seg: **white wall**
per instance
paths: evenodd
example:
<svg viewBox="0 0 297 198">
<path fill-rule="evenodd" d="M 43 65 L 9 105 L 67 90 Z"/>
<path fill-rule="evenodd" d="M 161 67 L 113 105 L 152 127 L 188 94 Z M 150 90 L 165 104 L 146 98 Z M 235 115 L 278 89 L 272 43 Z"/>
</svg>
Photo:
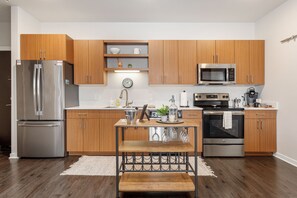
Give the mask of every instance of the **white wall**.
<svg viewBox="0 0 297 198">
<path fill-rule="evenodd" d="M 42 23 L 41 28 L 43 33 L 66 33 L 75 39 L 134 39 L 132 40 L 142 39 L 146 40 L 151 39 L 223 39 L 254 39 L 254 23 Z M 189 94 L 190 104 L 192 104 L 192 94 L 195 92 L 232 92 L 232 97 L 241 97 L 248 87 L 244 86 L 220 87 L 174 86 L 148 86 L 148 78 L 147 73 L 135 74 L 118 74 L 110 73 L 108 77 L 108 82 L 107 86 L 80 86 L 80 100 L 81 104 L 88 104 L 109 105 L 109 100 L 118 97 L 121 89 L 122 89 L 121 82 L 125 76 L 130 76 L 134 81 L 135 86 L 130 91 L 130 98 L 134 100 L 134 104 L 152 103 L 158 105 L 164 103 L 168 103 L 168 100 L 172 94 L 178 95 L 181 90 L 187 90 Z"/>
<path fill-rule="evenodd" d="M 16 119 L 16 60 L 20 59 L 20 34 L 27 33 L 40 33 L 41 28 L 40 25 L 39 21 L 37 20 L 29 14 L 19 7 L 13 6 L 11 8 L 11 41 L 12 63 L 11 61 L 12 69 L 11 67 L 12 75 L 12 87 L 11 85 L 12 92 L 11 90 L 12 96 L 12 118 L 11 139 L 11 151 L 10 158 L 12 159 L 17 158 L 17 142 Z"/>
<path fill-rule="evenodd" d="M 261 19 L 256 24 L 256 37 L 262 39 L 266 39 L 266 51 L 265 55 L 266 63 L 266 69 L 265 73 L 266 81 L 265 86 L 263 90 L 262 97 L 267 100 L 275 100 L 279 101 L 280 107 L 278 114 L 277 131 L 278 129 L 277 138 L 278 156 L 288 161 L 297 165 L 297 146 L 296 142 L 297 138 L 297 129 L 296 125 L 297 117 L 297 107 L 296 103 L 297 93 L 296 89 L 297 85 L 297 42 L 292 41 L 288 43 L 281 44 L 280 41 L 297 33 L 297 27 L 296 23 L 297 15 L 297 0 L 289 0 L 278 8 Z"/>
<path fill-rule="evenodd" d="M 9 22 L 0 22 L 0 50 L 10 50 L 11 42 L 11 23 Z"/>
</svg>

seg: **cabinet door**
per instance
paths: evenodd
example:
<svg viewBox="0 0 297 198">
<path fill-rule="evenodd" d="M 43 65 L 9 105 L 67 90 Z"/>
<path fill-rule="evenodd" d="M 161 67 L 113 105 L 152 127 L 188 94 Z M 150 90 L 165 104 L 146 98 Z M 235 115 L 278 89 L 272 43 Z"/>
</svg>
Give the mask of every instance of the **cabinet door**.
<svg viewBox="0 0 297 198">
<path fill-rule="evenodd" d="M 260 119 L 260 151 L 263 152 L 276 152 L 276 119 Z"/>
<path fill-rule="evenodd" d="M 88 74 L 89 56 L 88 57 L 89 51 L 89 42 L 86 40 L 75 40 L 74 43 L 74 80 L 75 84 L 88 84 L 89 77 Z"/>
<path fill-rule="evenodd" d="M 250 78 L 249 73 L 250 75 L 250 41 L 248 40 L 237 40 L 239 41 L 235 41 L 235 54 L 236 72 L 236 83 L 239 84 L 249 84 Z"/>
<path fill-rule="evenodd" d="M 21 60 L 37 60 L 41 59 L 41 45 L 40 47 L 41 41 L 41 36 L 37 34 L 22 34 L 20 37 L 20 52 Z"/>
<path fill-rule="evenodd" d="M 235 63 L 235 41 L 233 40 L 217 40 L 216 43 L 216 63 L 226 64 Z"/>
<path fill-rule="evenodd" d="M 70 152 L 82 152 L 83 150 L 83 137 L 84 125 L 85 127 L 84 122 L 85 119 L 69 119 L 68 117 L 67 122 L 67 151 Z"/>
<path fill-rule="evenodd" d="M 260 150 L 259 129 L 260 123 L 259 119 L 245 119 L 245 134 L 244 138 L 245 144 L 245 152 L 259 152 Z"/>
<path fill-rule="evenodd" d="M 100 120 L 98 119 L 83 119 L 85 120 L 84 124 L 83 143 L 83 151 L 88 152 L 99 152 L 100 150 L 100 144 L 99 140 L 100 140 L 99 136 L 100 124 Z"/>
<path fill-rule="evenodd" d="M 99 140 L 100 150 L 102 152 L 115 152 L 115 126 L 114 128 L 115 123 L 120 119 L 118 118 L 104 118 L 100 119 L 100 133 L 99 137 L 100 141 Z M 121 140 L 121 137 L 118 139 Z"/>
<path fill-rule="evenodd" d="M 104 68 L 104 64 L 103 49 L 104 45 L 102 40 L 91 40 L 87 42 L 89 42 L 88 61 L 88 68 L 89 80 L 89 84 L 105 84 L 105 80 L 106 78 Z"/>
<path fill-rule="evenodd" d="M 197 83 L 196 72 L 197 63 L 196 60 L 196 41 L 192 40 L 181 40 L 179 41 L 178 42 L 178 47 L 179 55 L 178 53 L 179 62 L 178 66 L 179 70 L 178 72 L 179 76 L 178 81 L 179 79 L 179 84 L 190 84 L 192 85 Z"/>
<path fill-rule="evenodd" d="M 197 57 L 196 55 L 197 60 L 197 64 L 206 63 L 214 63 L 215 61 L 215 56 L 214 58 L 215 52 L 215 41 L 213 40 L 197 40 Z"/>
<path fill-rule="evenodd" d="M 265 61 L 263 60 L 265 59 L 264 54 L 265 49 L 265 44 L 263 40 L 252 40 L 254 41 L 250 41 L 250 70 L 251 80 L 251 84 L 259 84 L 261 85 L 265 83 L 264 70 Z"/>
<path fill-rule="evenodd" d="M 41 47 L 43 52 L 42 56 L 44 60 L 62 60 L 66 61 L 66 35 L 62 34 L 45 34 L 41 35 Z"/>
<path fill-rule="evenodd" d="M 203 146 L 202 135 L 202 119 L 198 119 L 198 121 L 196 118 L 195 121 L 197 120 L 198 124 L 199 124 L 198 133 L 197 139 L 198 147 L 198 152 L 202 152 L 203 148 L 202 150 Z M 191 145 L 195 146 L 193 145 L 195 145 L 194 138 L 194 129 L 192 128 L 190 128 L 188 132 L 190 140 Z"/>
<path fill-rule="evenodd" d="M 178 84 L 178 41 L 176 40 L 165 40 L 164 43 L 164 84 Z"/>
<path fill-rule="evenodd" d="M 163 84 L 163 78 L 164 72 L 163 74 L 164 64 L 164 41 L 162 40 L 150 40 L 149 43 L 149 84 Z"/>
</svg>

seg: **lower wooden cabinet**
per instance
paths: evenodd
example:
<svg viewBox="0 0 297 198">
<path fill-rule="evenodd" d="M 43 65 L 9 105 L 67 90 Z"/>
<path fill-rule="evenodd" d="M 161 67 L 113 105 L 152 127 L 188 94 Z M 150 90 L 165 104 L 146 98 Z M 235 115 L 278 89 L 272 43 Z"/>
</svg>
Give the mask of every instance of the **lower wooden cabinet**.
<svg viewBox="0 0 297 198">
<path fill-rule="evenodd" d="M 113 111 L 111 110 L 67 110 L 67 130 L 66 134 L 67 138 L 67 151 L 74 154 L 77 153 L 106 153 L 115 154 L 115 130 L 114 125 L 119 119 L 124 118 L 124 111 L 118 110 Z M 125 130 L 125 140 L 148 140 L 148 134 L 147 129 L 138 129 L 130 128 Z M 119 139 L 121 143 L 121 135 Z"/>
<path fill-rule="evenodd" d="M 246 111 L 245 114 L 245 152 L 250 153 L 272 153 L 276 152 L 276 111 L 266 110 L 268 111 Z"/>
<path fill-rule="evenodd" d="M 197 122 L 199 126 L 198 131 L 197 139 L 198 147 L 198 152 L 202 152 L 203 150 L 202 131 L 202 111 L 199 111 L 189 110 L 187 111 L 183 111 L 183 118 L 186 119 L 192 119 L 196 122 Z M 190 127 L 189 132 L 190 143 L 194 146 L 194 129 Z"/>
</svg>

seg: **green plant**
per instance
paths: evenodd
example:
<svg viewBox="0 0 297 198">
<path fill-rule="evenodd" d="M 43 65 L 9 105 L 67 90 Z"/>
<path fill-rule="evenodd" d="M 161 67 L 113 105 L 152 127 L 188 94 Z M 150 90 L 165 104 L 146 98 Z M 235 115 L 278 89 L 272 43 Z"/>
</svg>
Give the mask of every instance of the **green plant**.
<svg viewBox="0 0 297 198">
<path fill-rule="evenodd" d="M 163 105 L 162 106 L 162 107 L 158 109 L 157 108 L 157 113 L 161 116 L 166 116 L 167 115 L 169 111 L 169 107 L 166 105 L 167 106 Z"/>
</svg>

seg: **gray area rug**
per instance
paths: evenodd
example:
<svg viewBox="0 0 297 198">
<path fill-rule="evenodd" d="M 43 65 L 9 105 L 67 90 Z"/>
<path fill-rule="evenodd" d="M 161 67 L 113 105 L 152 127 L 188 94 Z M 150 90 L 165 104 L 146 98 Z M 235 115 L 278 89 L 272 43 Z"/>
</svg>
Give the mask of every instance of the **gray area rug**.
<svg viewBox="0 0 297 198">
<path fill-rule="evenodd" d="M 81 156 L 78 161 L 69 166 L 71 167 L 60 174 L 61 175 L 71 175 L 92 176 L 115 176 L 116 174 L 115 169 L 116 171 L 116 160 L 115 156 Z M 199 157 L 198 158 L 198 176 L 211 176 L 216 177 L 214 173 L 210 167 L 204 162 L 204 160 Z M 194 157 L 190 157 L 189 161 L 194 168 Z M 157 167 L 155 169 L 159 168 L 159 165 L 153 165 Z M 190 173 L 191 176 L 194 173 Z M 174 165 L 172 166 L 176 166 L 178 165 Z M 140 169 L 140 164 L 139 167 Z"/>
</svg>

